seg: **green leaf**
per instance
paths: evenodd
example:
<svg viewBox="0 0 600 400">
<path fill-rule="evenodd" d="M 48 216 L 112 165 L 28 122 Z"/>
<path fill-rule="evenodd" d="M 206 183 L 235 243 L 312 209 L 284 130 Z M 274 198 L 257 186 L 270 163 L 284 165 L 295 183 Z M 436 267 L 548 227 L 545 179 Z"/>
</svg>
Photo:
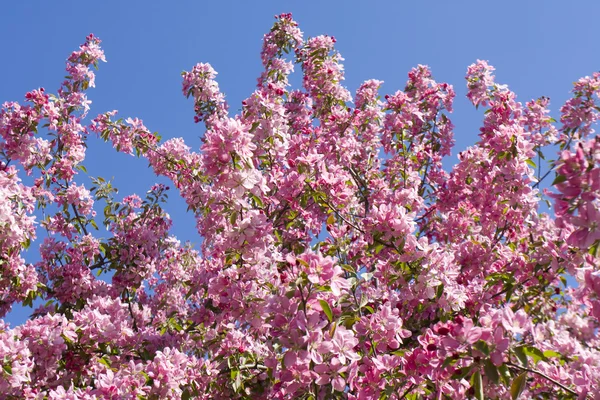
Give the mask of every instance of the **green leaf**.
<svg viewBox="0 0 600 400">
<path fill-rule="evenodd" d="M 543 352 L 544 357 L 549 358 L 556 357 L 561 358 L 562 356 L 561 354 L 555 351 L 549 350 L 547 350 Z"/>
<path fill-rule="evenodd" d="M 333 314 L 331 309 L 327 301 L 323 300 L 319 300 L 319 302 L 321 306 L 329 321 L 330 322 L 334 321 L 333 320 Z"/>
<path fill-rule="evenodd" d="M 511 396 L 513 400 L 517 400 L 522 392 L 524 390 L 527 376 L 527 372 L 525 372 L 521 374 L 516 378 L 515 378 L 511 385 L 510 392 L 511 392 Z"/>
<path fill-rule="evenodd" d="M 553 186 L 560 183 L 565 182 L 567 179 L 567 177 L 563 175 L 557 174 L 554 180 L 551 185 Z"/>
<path fill-rule="evenodd" d="M 471 380 L 475 393 L 474 392 L 475 397 L 479 400 L 484 400 L 483 384 L 482 379 L 481 373 L 477 370 L 473 375 Z"/>
<path fill-rule="evenodd" d="M 537 167 L 536 163 L 532 160 L 531 159 L 527 159 L 526 162 L 528 165 L 535 169 L 536 167 L 537 169 Z"/>
<path fill-rule="evenodd" d="M 505 273 L 493 273 L 485 277 L 485 280 L 489 280 L 490 282 L 491 280 L 494 285 L 497 281 L 500 281 L 507 282 L 512 280 L 512 278 L 509 274 Z M 514 243 L 511 243 L 508 245 L 513 244 L 514 247 Z"/>
<path fill-rule="evenodd" d="M 596 240 L 590 247 L 588 251 L 589 254 L 596 257 L 599 255 L 600 245 L 600 240 Z"/>
<path fill-rule="evenodd" d="M 466 366 L 468 367 L 463 367 L 459 369 L 459 371 L 452 375 L 452 379 L 459 380 L 463 379 L 466 375 L 468 375 L 472 368 L 471 366 Z"/>
<path fill-rule="evenodd" d="M 251 193 L 250 196 L 254 201 L 259 208 L 264 208 L 264 204 L 261 198 L 256 195 Z"/>
<path fill-rule="evenodd" d="M 488 344 L 484 341 L 480 340 L 474 344 L 473 347 L 482 353 L 487 356 L 490 354 L 490 350 Z"/>
<path fill-rule="evenodd" d="M 110 363 L 105 357 L 105 356 L 101 358 L 97 361 L 100 363 L 104 365 L 110 369 L 111 367 Z"/>
<path fill-rule="evenodd" d="M 488 359 L 486 359 L 484 363 L 484 371 L 487 378 L 494 383 L 497 384 L 499 383 L 499 375 L 497 367 Z"/>
<path fill-rule="evenodd" d="M 242 387 L 241 375 L 238 370 L 232 370 L 231 373 L 231 378 L 233 381 L 232 386 L 235 392 L 238 392 Z"/>
<path fill-rule="evenodd" d="M 341 267 L 343 270 L 352 274 L 356 274 L 356 272 L 353 266 L 348 264 L 341 264 Z"/>
<path fill-rule="evenodd" d="M 510 383 L 511 375 L 508 368 L 505 364 L 504 364 L 499 367 L 498 368 L 498 372 L 500 373 L 500 377 L 505 385 L 508 386 Z"/>
<path fill-rule="evenodd" d="M 173 317 L 169 319 L 169 326 L 173 328 L 175 331 L 179 332 L 183 329 L 180 323 Z"/>
<path fill-rule="evenodd" d="M 451 365 L 455 365 L 457 361 L 458 360 L 451 356 L 448 357 L 447 356 L 443 363 L 441 368 L 443 369 Z"/>
<path fill-rule="evenodd" d="M 189 389 L 190 388 L 186 388 L 182 393 L 181 398 L 183 400 L 189 400 L 193 398 L 192 395 L 192 394 Z"/>
<path fill-rule="evenodd" d="M 8 375 L 12 375 L 12 365 L 10 364 L 4 364 L 3 367 L 4 372 Z"/>
<path fill-rule="evenodd" d="M 104 255 L 106 254 L 108 249 L 108 245 L 104 243 L 100 242 L 98 246 L 100 251 L 102 255 Z"/>
<path fill-rule="evenodd" d="M 196 291 L 197 293 L 197 288 L 192 286 L 188 291 L 186 294 L 185 298 L 186 300 L 190 298 Z"/>
<path fill-rule="evenodd" d="M 513 351 L 515 355 L 521 363 L 523 366 L 527 367 L 528 363 L 528 360 L 526 355 L 524 351 L 524 347 L 517 347 L 513 349 Z"/>
<path fill-rule="evenodd" d="M 24 307 L 25 306 L 32 307 L 33 305 L 34 296 L 34 292 L 29 292 L 29 293 L 26 298 L 23 302 Z"/>
<path fill-rule="evenodd" d="M 253 133 L 258 127 L 260 125 L 260 121 L 257 121 L 253 123 L 249 131 L 249 133 Z"/>
<path fill-rule="evenodd" d="M 542 352 L 538 349 L 531 346 L 527 346 L 523 348 L 525 354 L 529 356 L 533 359 L 536 364 L 540 361 L 542 360 L 546 360 L 546 358 Z"/>
<path fill-rule="evenodd" d="M 437 287 L 436 295 L 436 299 L 440 299 L 442 296 L 444 292 L 444 284 L 442 284 Z"/>
<path fill-rule="evenodd" d="M 297 257 L 297 262 L 298 262 L 304 266 L 308 268 L 309 266 L 309 265 L 305 260 L 298 258 Z"/>
<path fill-rule="evenodd" d="M 335 217 L 333 213 L 330 213 L 328 217 L 326 223 L 327 221 L 327 225 L 333 225 L 335 222 Z"/>
<path fill-rule="evenodd" d="M 230 224 L 235 226 L 236 221 L 238 216 L 238 213 L 235 211 L 233 211 L 230 216 L 229 219 Z"/>
</svg>

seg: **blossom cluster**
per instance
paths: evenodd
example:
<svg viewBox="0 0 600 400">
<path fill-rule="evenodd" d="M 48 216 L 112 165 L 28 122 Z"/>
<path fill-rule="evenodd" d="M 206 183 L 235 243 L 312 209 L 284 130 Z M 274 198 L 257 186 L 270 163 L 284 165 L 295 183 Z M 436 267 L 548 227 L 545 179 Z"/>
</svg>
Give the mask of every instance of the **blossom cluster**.
<svg viewBox="0 0 600 400">
<path fill-rule="evenodd" d="M 12 327 L 0 319 L 0 394 L 7 399 L 421 399 L 475 399 L 557 398 L 600 399 L 600 139 L 593 130 L 600 117 L 600 73 L 576 81 L 571 99 L 561 108 L 560 122 L 550 117 L 549 100 L 544 97 L 521 104 L 507 86 L 495 82 L 492 65 L 480 60 L 467 68 L 467 99 L 484 110 L 478 143 L 459 154 L 457 163 L 449 172 L 441 166 L 454 144 L 451 116 L 455 93 L 451 84 L 437 82 L 427 65 L 410 70 L 405 88 L 381 97 L 381 80 L 364 81 L 353 96 L 343 85 L 344 67 L 332 36 L 305 38 L 290 14 L 281 14 L 264 38 L 261 58 L 263 69 L 254 92 L 242 102 L 240 114 L 231 116 L 212 67 L 202 62 L 183 74 L 182 94 L 193 99 L 194 120 L 206 125 L 201 144 L 195 145 L 178 138 L 163 141 L 137 118 L 117 119 L 113 110 L 85 122 L 91 104 L 84 93 L 96 83 L 93 68 L 106 58 L 93 34 L 67 59 L 67 77 L 54 96 L 40 88 L 25 94 L 25 104 L 7 102 L 0 111 L 0 318 L 15 304 L 43 300 L 24 325 Z M 88 131 L 96 134 L 118 151 L 146 159 L 154 173 L 170 183 L 153 185 L 143 197 L 131 193 L 120 199 L 112 183 L 100 177 L 82 180 Z M 173 237 L 171 217 L 163 210 L 171 185 L 186 202 L 202 242 L 198 249 Z M 559 157 L 543 171 L 534 161 L 557 146 Z M 292 89 L 289 77 L 296 65 L 302 73 L 302 87 Z M 553 215 L 539 211 L 542 199 L 553 200 Z M 39 248 L 37 262 L 27 263 L 26 249 Z M 555 181 L 542 191 L 543 180 L 552 175 Z M 567 285 L 567 275 L 578 284 Z"/>
</svg>

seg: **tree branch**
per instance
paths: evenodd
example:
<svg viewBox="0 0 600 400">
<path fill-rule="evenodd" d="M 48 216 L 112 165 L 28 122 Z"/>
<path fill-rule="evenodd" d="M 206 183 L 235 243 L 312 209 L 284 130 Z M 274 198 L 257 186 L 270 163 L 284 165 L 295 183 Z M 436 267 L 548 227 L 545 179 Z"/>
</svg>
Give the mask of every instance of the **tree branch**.
<svg viewBox="0 0 600 400">
<path fill-rule="evenodd" d="M 552 378 L 541 372 L 537 370 L 521 366 L 517 364 L 514 364 L 508 361 L 507 365 L 519 369 L 519 370 L 529 372 L 537 375 L 549 381 L 558 386 L 565 391 L 575 396 L 578 396 L 578 393 L 560 383 Z"/>
</svg>

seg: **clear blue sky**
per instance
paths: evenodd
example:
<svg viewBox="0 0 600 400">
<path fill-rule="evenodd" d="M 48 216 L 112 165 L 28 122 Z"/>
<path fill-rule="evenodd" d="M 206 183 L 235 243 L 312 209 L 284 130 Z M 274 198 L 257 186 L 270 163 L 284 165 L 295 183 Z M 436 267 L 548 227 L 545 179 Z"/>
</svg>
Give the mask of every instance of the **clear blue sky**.
<svg viewBox="0 0 600 400">
<path fill-rule="evenodd" d="M 3 40 L 3 56 L 0 65 L 0 102 L 23 99 L 25 92 L 38 87 L 55 92 L 64 75 L 65 59 L 91 32 L 100 37 L 108 60 L 98 71 L 95 88 L 87 93 L 93 102 L 90 117 L 115 108 L 122 117 L 140 117 L 151 131 L 158 131 L 164 138 L 183 137 L 192 148 L 199 147 L 200 126 L 193 123 L 193 103 L 182 96 L 180 73 L 198 62 L 210 62 L 219 73 L 218 80 L 232 111 L 238 110 L 240 102 L 252 92 L 261 69 L 259 54 L 262 37 L 272 26 L 274 14 L 291 11 L 306 36 L 334 35 L 345 61 L 347 87 L 353 92 L 363 80 L 374 78 L 386 81 L 381 94 L 392 93 L 404 87 L 407 71 L 418 64 L 429 64 L 436 80 L 452 83 L 457 93 L 453 118 L 457 145 L 451 161 L 456 161 L 456 154 L 476 141 L 482 115 L 466 102 L 464 77 L 467 66 L 478 59 L 487 60 L 497 68 L 497 82 L 508 84 L 522 102 L 544 95 L 550 97 L 554 117 L 567 96 L 573 81 L 600 69 L 600 50 L 598 22 L 600 2 L 596 0 L 567 2 L 563 0 L 529 1 L 282 1 L 156 1 L 106 0 L 94 2 L 82 1 L 31 1 L 5 1 L 0 14 L 0 34 Z M 85 164 L 92 176 L 114 177 L 121 194 L 144 193 L 156 180 L 145 161 L 118 154 L 107 144 L 91 139 Z M 185 214 L 185 204 L 172 193 L 168 211 L 174 219 L 176 236 L 197 243 L 193 219 Z M 30 311 L 18 309 L 7 319 L 13 323 L 21 323 Z"/>
</svg>

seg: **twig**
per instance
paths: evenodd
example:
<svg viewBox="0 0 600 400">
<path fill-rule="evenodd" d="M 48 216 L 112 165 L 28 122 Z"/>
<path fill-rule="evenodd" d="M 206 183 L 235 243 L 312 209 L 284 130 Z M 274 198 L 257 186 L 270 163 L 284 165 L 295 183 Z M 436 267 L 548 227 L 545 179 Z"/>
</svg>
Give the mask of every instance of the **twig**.
<svg viewBox="0 0 600 400">
<path fill-rule="evenodd" d="M 571 389 L 570 389 L 559 382 L 548 376 L 540 371 L 525 367 L 509 362 L 506 364 L 520 370 L 528 372 L 533 373 L 553 383 L 558 386 L 565 391 L 575 396 L 578 396 L 578 393 L 577 393 Z"/>
<path fill-rule="evenodd" d="M 553 162 L 551 167 L 538 181 L 538 182 L 533 185 L 532 188 L 534 188 L 538 187 L 545 178 L 556 168 L 558 164 L 558 160 L 554 162 Z M 572 141 L 572 137 L 570 137 L 564 148 L 564 149 L 568 149 Z"/>
<path fill-rule="evenodd" d="M 126 292 L 128 307 L 129 312 L 132 319 L 133 324 L 132 325 L 134 331 L 137 332 L 139 331 L 137 325 L 135 316 L 134 316 L 132 307 L 131 303 L 131 299 L 129 289 L 126 289 L 125 293 Z"/>
<path fill-rule="evenodd" d="M 414 389 L 416 385 L 415 384 L 411 384 L 411 385 L 402 395 L 399 400 L 405 399 L 407 395 Z"/>
</svg>

